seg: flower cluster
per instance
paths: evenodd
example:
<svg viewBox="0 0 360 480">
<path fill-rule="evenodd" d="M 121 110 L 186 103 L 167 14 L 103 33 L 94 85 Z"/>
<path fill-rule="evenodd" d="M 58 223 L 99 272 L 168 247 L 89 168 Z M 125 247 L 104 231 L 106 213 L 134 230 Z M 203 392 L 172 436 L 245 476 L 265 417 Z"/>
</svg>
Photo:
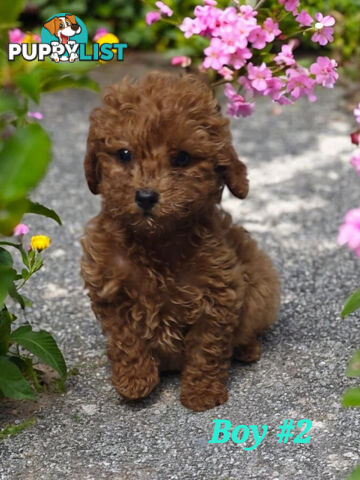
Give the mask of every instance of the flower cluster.
<svg viewBox="0 0 360 480">
<path fill-rule="evenodd" d="M 339 229 L 338 242 L 341 245 L 347 245 L 349 249 L 353 250 L 355 252 L 356 256 L 360 258 L 360 208 L 350 210 L 346 215 L 343 224 Z M 360 177 L 360 148 L 353 155 L 350 162 Z M 350 137 L 353 144 L 359 145 L 360 128 L 358 130 L 352 133 Z M 354 115 L 357 123 L 360 124 L 360 103 L 354 110 Z"/>
<path fill-rule="evenodd" d="M 40 38 L 37 34 L 29 33 L 25 33 L 20 30 L 20 29 L 16 28 L 15 29 L 9 30 L 8 34 L 9 36 L 9 42 L 12 43 L 38 43 L 42 40 Z"/>
<path fill-rule="evenodd" d="M 282 105 L 290 104 L 304 96 L 311 101 L 316 101 L 315 87 L 320 86 L 332 89 L 338 78 L 336 61 L 322 55 L 308 68 L 300 65 L 294 55 L 294 50 L 299 44 L 298 38 L 286 40 L 288 34 L 281 28 L 283 18 L 291 13 L 297 30 L 295 37 L 301 33 L 309 32 L 313 42 L 324 46 L 333 40 L 335 19 L 318 12 L 313 18 L 306 9 L 300 9 L 300 0 L 279 0 L 280 8 L 274 12 L 274 18 L 270 16 L 268 9 L 256 9 L 238 0 L 231 6 L 220 8 L 215 0 L 204 0 L 204 4 L 194 7 L 194 18 L 186 17 L 179 26 L 186 39 L 196 35 L 207 38 L 210 44 L 203 51 L 204 57 L 200 66 L 201 70 L 213 70 L 228 83 L 225 87 L 225 94 L 229 101 L 227 112 L 233 116 L 247 116 L 253 112 L 255 105 L 253 99 L 257 96 L 266 96 Z M 156 2 L 159 11 L 148 13 L 146 19 L 149 25 L 156 21 L 173 15 L 172 10 L 162 2 Z M 174 57 L 172 64 L 188 66 L 191 60 L 186 57 Z"/>
<path fill-rule="evenodd" d="M 43 235 L 36 235 L 31 237 L 31 244 L 27 248 L 28 251 L 32 251 L 31 250 L 39 252 L 46 249 L 50 246 L 51 240 L 49 236 Z M 13 235 L 16 236 L 22 243 L 24 235 L 27 235 L 30 231 L 29 227 L 26 224 L 20 223 L 14 229 Z"/>
</svg>

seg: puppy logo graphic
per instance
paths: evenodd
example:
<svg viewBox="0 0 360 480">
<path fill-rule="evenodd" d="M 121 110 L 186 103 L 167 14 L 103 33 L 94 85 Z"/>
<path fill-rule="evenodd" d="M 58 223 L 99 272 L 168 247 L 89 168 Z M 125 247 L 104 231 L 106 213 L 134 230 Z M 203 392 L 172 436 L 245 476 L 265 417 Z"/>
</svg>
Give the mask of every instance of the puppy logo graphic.
<svg viewBox="0 0 360 480">
<path fill-rule="evenodd" d="M 79 59 L 78 48 L 80 43 L 87 44 L 87 31 L 83 22 L 77 16 L 66 13 L 62 13 L 54 16 L 47 20 L 43 27 L 41 34 L 41 38 L 42 42 L 50 44 L 52 47 L 52 53 L 49 57 L 56 62 L 73 62 Z"/>
<path fill-rule="evenodd" d="M 106 35 L 107 38 L 114 39 L 115 43 L 103 42 L 101 38 L 93 43 L 88 45 L 88 35 L 86 27 L 80 18 L 69 13 L 59 13 L 49 18 L 44 24 L 41 33 L 41 42 L 28 43 L 8 43 L 8 60 L 13 61 L 20 56 L 26 61 L 37 61 L 42 62 L 48 58 L 58 63 L 62 62 L 89 61 L 102 61 L 106 62 L 114 60 L 120 61 L 124 61 L 124 50 L 128 47 L 127 43 L 120 43 L 115 35 Z"/>
</svg>

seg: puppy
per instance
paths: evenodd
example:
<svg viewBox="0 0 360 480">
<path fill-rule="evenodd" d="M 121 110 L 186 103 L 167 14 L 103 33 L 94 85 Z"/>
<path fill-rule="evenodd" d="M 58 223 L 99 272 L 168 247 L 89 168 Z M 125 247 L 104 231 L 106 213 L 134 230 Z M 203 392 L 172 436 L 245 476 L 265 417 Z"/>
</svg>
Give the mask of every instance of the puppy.
<svg viewBox="0 0 360 480">
<path fill-rule="evenodd" d="M 58 38 L 58 41 L 50 43 L 53 45 L 66 44 L 68 43 L 72 45 L 76 43 L 75 41 L 69 41 L 69 37 L 70 38 L 81 33 L 81 28 L 76 22 L 75 16 L 67 14 L 65 16 L 55 17 L 50 20 L 44 24 L 44 28 L 46 28 L 50 33 L 52 35 Z M 67 61 L 74 62 L 78 58 L 78 54 L 74 53 L 71 53 L 69 58 L 65 55 L 59 58 L 59 54 L 55 53 L 50 56 L 57 62 L 62 61 Z"/>
<path fill-rule="evenodd" d="M 178 76 L 154 72 L 133 83 L 127 80 L 106 90 L 102 106 L 92 110 L 85 162 L 85 175 L 91 192 L 102 196 L 101 212 L 87 224 L 83 238 L 82 274 L 96 315 L 108 340 L 107 347 L 112 369 L 112 384 L 125 399 L 138 399 L 148 396 L 159 382 L 159 372 L 165 370 L 180 370 L 182 378 L 180 399 L 184 406 L 195 411 L 203 411 L 224 403 L 228 397 L 226 385 L 231 358 L 250 363 L 260 357 L 259 335 L 274 322 L 279 307 L 279 285 L 277 275 L 268 257 L 261 251 L 245 229 L 232 224 L 230 215 L 221 210 L 219 204 L 225 184 L 237 198 L 244 199 L 249 191 L 245 165 L 239 160 L 233 147 L 228 120 L 223 117 L 211 90 L 198 78 L 192 75 Z"/>
</svg>

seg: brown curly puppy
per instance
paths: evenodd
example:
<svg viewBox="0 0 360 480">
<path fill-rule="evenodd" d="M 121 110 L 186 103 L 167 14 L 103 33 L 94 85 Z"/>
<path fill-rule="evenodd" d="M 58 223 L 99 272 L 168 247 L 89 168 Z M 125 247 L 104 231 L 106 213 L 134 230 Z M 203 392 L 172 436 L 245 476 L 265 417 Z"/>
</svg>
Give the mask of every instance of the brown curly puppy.
<svg viewBox="0 0 360 480">
<path fill-rule="evenodd" d="M 127 399 L 137 399 L 149 395 L 159 382 L 159 370 L 182 370 L 181 402 L 184 406 L 195 411 L 210 409 L 225 402 L 228 396 L 225 385 L 232 356 L 246 362 L 257 360 L 261 354 L 257 336 L 273 323 L 279 306 L 279 288 L 277 275 L 270 261 L 243 228 L 232 225 L 231 217 L 220 209 L 219 205 L 224 185 L 238 198 L 245 198 L 249 190 L 245 166 L 238 158 L 232 146 L 228 120 L 222 117 L 212 91 L 199 79 L 193 75 L 178 76 L 155 72 L 134 83 L 125 80 L 120 84 L 109 87 L 105 93 L 102 107 L 95 108 L 91 114 L 85 168 L 86 177 L 91 192 L 102 194 L 102 209 L 98 216 L 88 222 L 82 242 L 83 249 L 82 274 L 91 299 L 93 309 L 108 339 L 108 354 L 112 368 L 112 381 L 117 391 Z"/>
</svg>

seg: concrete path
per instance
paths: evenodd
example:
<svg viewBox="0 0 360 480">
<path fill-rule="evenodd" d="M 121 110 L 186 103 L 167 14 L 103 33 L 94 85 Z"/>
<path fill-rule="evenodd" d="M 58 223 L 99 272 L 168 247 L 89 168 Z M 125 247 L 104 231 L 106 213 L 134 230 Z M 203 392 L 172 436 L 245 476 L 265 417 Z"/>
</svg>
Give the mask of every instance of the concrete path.
<svg viewBox="0 0 360 480">
<path fill-rule="evenodd" d="M 46 255 L 45 267 L 33 282 L 28 292 L 36 302 L 27 315 L 34 327 L 47 329 L 53 333 L 65 354 L 69 368 L 78 366 L 80 374 L 69 377 L 66 393 L 42 398 L 35 406 L 29 407 L 38 425 L 0 443 L 0 478 L 4 480 L 129 480 L 202 479 L 206 480 L 271 479 L 343 480 L 360 460 L 360 411 L 341 408 L 341 394 L 356 382 L 345 377 L 346 364 L 352 353 L 360 344 L 359 318 L 355 315 L 342 322 L 339 315 L 343 301 L 358 284 L 360 264 L 352 255 L 336 245 L 337 230 L 346 211 L 359 203 L 359 181 L 348 163 L 352 150 L 347 137 L 352 127 L 350 118 L 342 111 L 342 90 L 322 92 L 318 103 L 300 102 L 277 116 L 268 102 L 261 104 L 252 118 L 232 122 L 235 146 L 250 170 L 251 194 L 245 202 L 226 196 L 223 206 L 254 235 L 275 261 L 283 282 L 282 306 L 278 322 L 263 338 L 263 356 L 257 364 L 249 366 L 234 365 L 231 370 L 228 403 L 211 411 L 195 414 L 183 408 L 179 401 L 179 375 L 163 377 L 161 385 L 151 397 L 134 405 L 124 404 L 110 385 L 103 337 L 91 311 L 79 276 L 80 238 L 84 223 L 98 211 L 99 199 L 90 195 L 84 181 L 82 167 L 88 124 L 88 114 L 97 101 L 96 94 L 80 91 L 68 91 L 46 96 L 41 107 L 54 142 L 54 161 L 46 178 L 36 193 L 36 199 L 57 210 L 65 224 L 61 229 L 47 219 L 29 218 L 33 231 L 50 234 L 54 242 Z M 233 425 L 268 425 L 268 434 L 256 450 L 244 451 L 244 445 L 231 443 L 215 445 L 208 444 L 213 432 L 213 419 L 229 419 Z M 278 444 L 277 428 L 286 419 L 312 421 L 309 444 Z M 104 85 L 128 72 L 138 74 L 146 68 L 130 61 L 118 70 L 113 67 L 96 74 Z M 25 410 L 21 404 L 0 404 L 0 426 L 23 417 Z"/>
</svg>

